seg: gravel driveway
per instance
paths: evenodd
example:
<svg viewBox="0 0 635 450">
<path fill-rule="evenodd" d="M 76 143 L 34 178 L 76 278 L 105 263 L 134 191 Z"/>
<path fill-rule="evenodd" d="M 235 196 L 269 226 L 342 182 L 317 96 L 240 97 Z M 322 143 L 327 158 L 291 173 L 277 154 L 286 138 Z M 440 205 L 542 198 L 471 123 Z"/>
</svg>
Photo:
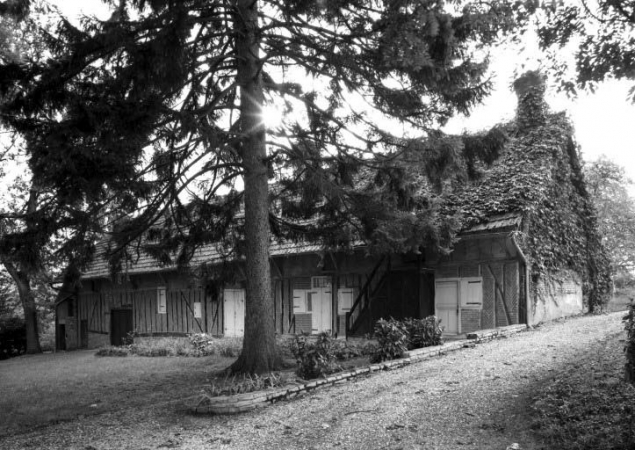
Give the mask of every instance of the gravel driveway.
<svg viewBox="0 0 635 450">
<path fill-rule="evenodd" d="M 516 442 L 524 450 L 544 448 L 533 432 L 530 405 L 536 388 L 576 370 L 587 370 L 592 377 L 596 368 L 593 364 L 594 357 L 611 348 L 617 356 L 623 333 L 620 320 L 623 312 L 600 316 L 587 316 L 549 324 L 508 338 L 481 344 L 403 368 L 381 373 L 310 393 L 299 399 L 284 402 L 239 416 L 195 416 L 185 412 L 181 403 L 154 404 L 142 409 L 130 409 L 52 426 L 21 435 L 0 440 L 0 448 L 10 450 L 26 448 L 51 449 L 240 449 L 504 449 Z"/>
</svg>

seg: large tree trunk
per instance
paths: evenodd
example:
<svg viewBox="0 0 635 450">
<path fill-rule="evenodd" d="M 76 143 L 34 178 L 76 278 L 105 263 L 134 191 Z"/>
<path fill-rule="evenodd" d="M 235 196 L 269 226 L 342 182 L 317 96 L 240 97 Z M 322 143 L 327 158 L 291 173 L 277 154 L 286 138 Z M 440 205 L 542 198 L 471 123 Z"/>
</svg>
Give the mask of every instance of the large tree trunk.
<svg viewBox="0 0 635 450">
<path fill-rule="evenodd" d="M 240 89 L 240 130 L 242 134 L 240 153 L 242 158 L 244 170 L 245 226 L 246 252 L 246 309 L 243 350 L 239 358 L 231 367 L 232 372 L 253 373 L 262 373 L 274 370 L 277 359 L 269 260 L 269 235 L 268 212 L 269 206 L 266 143 L 266 135 L 261 113 L 264 98 L 260 70 L 258 26 L 258 5 L 256 0 L 236 0 L 237 13 L 235 17 L 238 82 Z"/>
<path fill-rule="evenodd" d="M 27 348 L 27 353 L 41 353 L 41 349 L 39 339 L 39 334 L 37 314 L 37 310 L 34 297 L 30 285 L 30 281 L 28 275 L 24 272 L 17 269 L 15 265 L 8 261 L 2 261 L 5 267 L 16 284 L 21 302 L 23 307 L 26 328 Z"/>
</svg>

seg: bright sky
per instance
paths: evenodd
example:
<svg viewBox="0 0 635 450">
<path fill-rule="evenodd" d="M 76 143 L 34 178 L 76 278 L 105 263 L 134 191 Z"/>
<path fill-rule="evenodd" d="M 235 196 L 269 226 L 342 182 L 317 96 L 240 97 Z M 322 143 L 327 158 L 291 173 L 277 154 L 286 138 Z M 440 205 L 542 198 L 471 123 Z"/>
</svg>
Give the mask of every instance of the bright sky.
<svg viewBox="0 0 635 450">
<path fill-rule="evenodd" d="M 593 161 L 603 154 L 626 169 L 628 176 L 635 181 L 635 146 L 632 127 L 635 122 L 635 105 L 628 103 L 626 99 L 628 90 L 635 82 L 620 82 L 612 81 L 604 84 L 593 94 L 583 93 L 575 100 L 569 99 L 563 94 L 556 94 L 552 91 L 547 92 L 547 102 L 554 111 L 567 111 L 575 126 L 577 140 L 581 147 L 582 154 L 585 161 Z M 475 131 L 490 128 L 497 123 L 514 118 L 516 106 L 516 97 L 510 87 L 516 71 L 520 72 L 536 66 L 538 57 L 534 45 L 527 45 L 528 50 L 520 54 L 516 51 L 503 51 L 495 55 L 492 66 L 496 88 L 494 94 L 486 100 L 484 105 L 476 109 L 469 118 L 455 118 L 446 129 L 450 132 Z M 99 0 L 52 0 L 63 12 L 72 18 L 77 17 L 79 11 L 89 12 L 103 19 L 109 18 L 108 8 Z M 631 186 L 631 194 L 635 197 L 635 186 Z"/>
<path fill-rule="evenodd" d="M 577 99 L 568 99 L 565 94 L 557 94 L 553 88 L 548 90 L 546 100 L 553 111 L 566 111 L 574 124 L 577 141 L 580 145 L 583 158 L 587 162 L 592 161 L 603 155 L 625 168 L 629 177 L 635 182 L 635 143 L 632 126 L 635 120 L 635 106 L 626 99 L 629 90 L 635 83 L 631 81 L 611 81 L 603 84 L 593 93 L 580 93 Z M 477 108 L 469 118 L 459 117 L 452 120 L 447 128 L 449 132 L 476 131 L 489 128 L 502 121 L 508 121 L 514 117 L 517 103 L 515 94 L 510 86 L 514 79 L 512 66 L 519 63 L 511 62 L 505 67 L 498 61 L 498 71 L 495 75 L 496 91 L 486 100 L 485 104 Z M 631 195 L 635 195 L 635 186 L 631 186 Z"/>
</svg>

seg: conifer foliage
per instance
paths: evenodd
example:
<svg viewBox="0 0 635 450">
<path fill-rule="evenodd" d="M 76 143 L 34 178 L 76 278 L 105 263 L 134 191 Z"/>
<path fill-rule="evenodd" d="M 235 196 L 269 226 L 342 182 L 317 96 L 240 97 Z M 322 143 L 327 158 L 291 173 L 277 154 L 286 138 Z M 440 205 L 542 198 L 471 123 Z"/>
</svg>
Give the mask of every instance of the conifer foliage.
<svg viewBox="0 0 635 450">
<path fill-rule="evenodd" d="M 161 262 L 185 264 L 197 245 L 222 241 L 230 257 L 244 257 L 247 294 L 244 349 L 233 370 L 265 373 L 276 365 L 268 247 L 271 234 L 295 239 L 325 237 L 325 244 L 345 246 L 354 238 L 399 251 L 425 244 L 448 245 L 458 224 L 438 217 L 434 193 L 466 177 L 477 151 L 465 159 L 463 138 L 445 136 L 437 129 L 457 112 L 466 113 L 489 93 L 486 58 L 477 59 L 473 50 L 494 42 L 499 30 L 514 26 L 505 9 L 493 4 L 434 1 L 292 0 L 123 0 L 113 3 L 113 15 L 107 22 L 85 19 L 79 28 L 64 20 L 49 38 L 50 58 L 42 63 L 0 65 L 0 93 L 6 99 L 1 108 L 2 121 L 22 133 L 28 144 L 30 166 L 39 183 L 52 189 L 60 203 L 71 209 L 87 204 L 112 211 L 111 217 L 129 217 L 116 223 L 116 238 L 111 249 L 113 268 L 126 258 L 126 245 L 150 228 L 156 237 L 151 249 Z M 285 120 L 265 126 L 265 120 L 277 110 Z M 422 178 L 431 189 L 420 189 Z"/>
</svg>

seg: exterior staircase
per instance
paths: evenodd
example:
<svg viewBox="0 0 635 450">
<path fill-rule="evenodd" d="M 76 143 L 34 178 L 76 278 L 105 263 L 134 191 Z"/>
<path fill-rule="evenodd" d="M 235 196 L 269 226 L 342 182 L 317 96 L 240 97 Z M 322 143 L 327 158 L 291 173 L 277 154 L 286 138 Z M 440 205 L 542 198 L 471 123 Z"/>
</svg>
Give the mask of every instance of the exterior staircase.
<svg viewBox="0 0 635 450">
<path fill-rule="evenodd" d="M 381 289 L 387 277 L 391 270 L 391 263 L 390 256 L 383 256 L 374 268 L 361 289 L 350 310 L 346 315 L 346 337 L 360 335 L 372 332 L 373 324 L 376 319 L 375 314 L 373 314 L 373 306 L 386 301 L 386 291 Z"/>
</svg>

